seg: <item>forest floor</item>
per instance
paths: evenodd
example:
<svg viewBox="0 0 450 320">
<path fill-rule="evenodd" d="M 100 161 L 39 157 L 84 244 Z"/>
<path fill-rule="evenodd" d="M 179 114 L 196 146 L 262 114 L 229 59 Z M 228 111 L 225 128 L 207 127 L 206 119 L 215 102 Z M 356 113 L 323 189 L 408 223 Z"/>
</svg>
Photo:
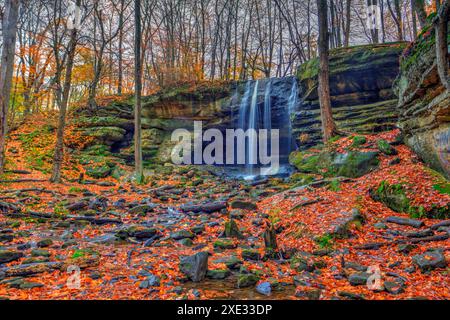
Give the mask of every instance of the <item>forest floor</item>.
<svg viewBox="0 0 450 320">
<path fill-rule="evenodd" d="M 450 299 L 450 280 L 448 262 L 450 258 L 449 220 L 430 219 L 424 216 L 411 218 L 409 214 L 396 212 L 371 197 L 369 192 L 384 183 L 405 185 L 410 203 L 427 210 L 435 206 L 447 206 L 450 202 L 448 183 L 419 161 L 409 148 L 403 145 L 394 145 L 399 154 L 391 156 L 379 154 L 379 168 L 359 178 L 328 181 L 317 175 L 315 182 L 300 186 L 289 180 L 271 178 L 257 184 L 217 177 L 201 167 L 165 167 L 163 172 L 155 172 L 143 186 L 110 178 L 76 180 L 86 168 L 68 155 L 66 161 L 63 184 L 48 183 L 54 134 L 43 137 L 33 133 L 47 124 L 47 118 L 37 118 L 11 133 L 7 154 L 9 171 L 1 177 L 0 190 L 0 297 L 7 299 L 321 299 Z M 263 235 L 270 224 L 276 232 L 277 254 L 266 255 Z M 364 149 L 373 150 L 376 139 L 393 141 L 400 131 L 394 131 L 367 137 Z M 180 268 L 180 259 L 207 251 L 207 265 L 201 264 L 205 255 L 198 255 Z M 223 238 L 226 224 L 231 216 L 240 231 L 227 228 L 229 238 Z M 348 137 L 333 143 L 338 150 L 347 148 L 352 142 Z M 190 281 L 204 273 L 206 266 L 209 270 L 204 280 L 197 282 Z M 380 283 L 378 288 L 368 287 L 367 282 L 378 279 Z M 338 237 L 335 231 L 344 227 L 346 233 Z M 363 218 L 355 222 L 355 214 Z M 77 267 L 80 281 L 77 287 Z"/>
</svg>

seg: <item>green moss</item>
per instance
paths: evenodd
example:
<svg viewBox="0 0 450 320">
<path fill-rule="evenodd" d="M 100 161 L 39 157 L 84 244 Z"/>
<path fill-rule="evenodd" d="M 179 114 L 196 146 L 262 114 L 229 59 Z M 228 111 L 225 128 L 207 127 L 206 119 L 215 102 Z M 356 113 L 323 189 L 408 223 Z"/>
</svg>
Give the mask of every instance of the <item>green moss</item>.
<svg viewBox="0 0 450 320">
<path fill-rule="evenodd" d="M 327 249 L 332 247 L 333 245 L 333 236 L 329 234 L 326 234 L 316 239 L 315 240 L 319 247 L 323 249 L 325 248 Z"/>
<path fill-rule="evenodd" d="M 430 209 L 426 210 L 423 206 L 415 206 L 411 205 L 411 202 L 406 193 L 405 185 L 401 184 L 389 184 L 385 181 L 382 181 L 379 186 L 375 191 L 371 191 L 371 195 L 374 200 L 381 202 L 394 211 L 407 213 L 414 218 L 425 218 L 423 217 L 442 219 L 447 219 L 450 215 L 450 204 L 442 206 L 433 205 Z"/>
<path fill-rule="evenodd" d="M 378 148 L 380 151 L 381 152 L 387 155 L 396 155 L 397 153 L 396 149 L 391 146 L 386 140 L 380 139 L 382 140 L 378 140 L 377 143 Z"/>
<path fill-rule="evenodd" d="M 352 146 L 353 148 L 357 148 L 361 146 L 362 145 L 366 144 L 367 140 L 365 136 L 355 136 L 353 137 L 352 138 L 353 141 Z"/>
<path fill-rule="evenodd" d="M 233 240 L 229 239 L 225 239 L 221 240 L 216 240 L 213 245 L 215 249 L 223 249 L 221 250 L 228 249 L 232 249 L 236 248 L 236 245 Z"/>
<path fill-rule="evenodd" d="M 446 182 L 446 183 L 437 184 L 433 185 L 433 189 L 437 191 L 442 194 L 450 195 L 450 183 Z"/>
</svg>

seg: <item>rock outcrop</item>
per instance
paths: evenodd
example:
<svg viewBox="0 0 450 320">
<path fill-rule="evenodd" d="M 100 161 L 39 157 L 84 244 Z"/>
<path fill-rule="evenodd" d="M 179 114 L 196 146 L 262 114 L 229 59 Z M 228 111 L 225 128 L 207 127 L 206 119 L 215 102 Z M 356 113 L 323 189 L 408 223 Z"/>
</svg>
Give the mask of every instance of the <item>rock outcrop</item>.
<svg viewBox="0 0 450 320">
<path fill-rule="evenodd" d="M 193 132 L 194 121 L 202 121 L 203 129 L 214 128 L 224 131 L 238 126 L 242 101 L 246 99 L 255 101 L 260 115 L 258 127 L 263 128 L 265 106 L 270 103 L 272 129 L 280 129 L 280 163 L 286 163 L 294 138 L 302 150 L 321 142 L 320 110 L 317 93 L 317 60 L 313 59 L 302 66 L 299 72 L 299 82 L 295 77 L 266 79 L 259 80 L 258 91 L 250 93 L 254 97 L 248 97 L 248 88 L 256 88 L 255 83 L 239 82 L 207 83 L 168 89 L 143 99 L 142 124 L 142 140 L 144 160 L 151 164 L 162 164 L 170 162 L 172 149 L 175 143 L 170 140 L 173 130 L 182 128 Z M 381 131 L 393 128 L 397 122 L 396 99 L 391 89 L 391 85 L 398 73 L 398 58 L 404 47 L 403 42 L 385 45 L 361 46 L 333 51 L 331 58 L 331 88 L 334 116 L 341 129 L 364 133 Z M 73 114 L 74 122 L 78 125 L 82 136 L 86 137 L 86 153 L 94 157 L 111 155 L 131 164 L 134 159 L 133 135 L 134 131 L 133 98 L 124 98 L 120 100 L 98 102 L 99 107 L 93 111 L 88 107 L 78 108 Z M 97 175 L 98 166 L 93 167 L 95 172 L 92 176 L 108 174 L 115 176 L 117 169 L 105 162 Z M 296 83 L 300 83 L 300 90 L 294 90 Z M 292 98 L 300 91 L 298 99 Z"/>
<path fill-rule="evenodd" d="M 391 129 L 395 127 L 398 115 L 396 110 L 397 100 L 392 89 L 392 85 L 399 72 L 399 57 L 406 44 L 402 43 L 394 43 L 390 44 L 370 45 L 331 50 L 330 57 L 330 86 L 333 115 L 340 129 L 358 133 L 372 133 Z M 317 90 L 318 86 L 317 78 L 319 65 L 317 59 L 312 59 L 301 66 L 298 72 L 298 77 L 300 81 L 303 102 L 302 106 L 296 113 L 294 121 L 294 134 L 302 150 L 321 142 L 321 132 L 320 109 Z"/>
<path fill-rule="evenodd" d="M 406 49 L 401 60 L 401 72 L 395 84 L 395 90 L 399 98 L 398 107 L 400 115 L 399 124 L 405 135 L 405 143 L 411 147 L 422 159 L 432 167 L 450 178 L 450 93 L 442 86 L 437 70 L 436 63 L 435 40 L 434 29 L 429 25 L 419 36 L 415 43 Z"/>
</svg>

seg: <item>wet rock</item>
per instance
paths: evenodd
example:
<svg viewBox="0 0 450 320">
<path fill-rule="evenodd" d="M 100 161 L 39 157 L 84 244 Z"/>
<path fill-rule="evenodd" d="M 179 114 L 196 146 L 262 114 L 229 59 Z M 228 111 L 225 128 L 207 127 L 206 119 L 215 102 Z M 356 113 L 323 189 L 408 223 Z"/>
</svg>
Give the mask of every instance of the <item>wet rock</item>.
<svg viewBox="0 0 450 320">
<path fill-rule="evenodd" d="M 422 272 L 426 272 L 439 268 L 444 268 L 447 266 L 447 262 L 442 252 L 438 250 L 433 250 L 435 251 L 427 251 L 426 253 L 418 255 L 413 256 L 412 260 L 414 265 L 416 265 L 421 271 Z"/>
<path fill-rule="evenodd" d="M 0 264 L 8 263 L 14 261 L 18 260 L 23 257 L 23 253 L 18 251 L 8 250 L 0 250 Z"/>
<path fill-rule="evenodd" d="M 417 245 L 411 244 L 399 244 L 398 247 L 398 252 L 405 254 L 409 254 L 412 251 L 417 248 Z"/>
<path fill-rule="evenodd" d="M 255 203 L 248 201 L 239 200 L 235 200 L 231 202 L 230 206 L 234 209 L 251 210 L 257 210 L 257 206 Z"/>
<path fill-rule="evenodd" d="M 184 212 L 189 212 L 198 213 L 202 212 L 209 213 L 219 212 L 223 209 L 226 209 L 227 205 L 226 202 L 212 202 L 214 203 L 210 203 L 198 205 L 186 204 L 181 206 L 180 209 Z"/>
<path fill-rule="evenodd" d="M 386 219 L 386 222 L 391 223 L 402 225 L 410 226 L 416 228 L 420 228 L 424 226 L 424 222 L 416 219 L 405 218 L 401 217 L 391 216 Z"/>
<path fill-rule="evenodd" d="M 184 246 L 188 247 L 192 247 L 193 246 L 193 242 L 192 240 L 188 238 L 185 238 L 180 240 L 177 242 Z"/>
<path fill-rule="evenodd" d="M 236 238 L 240 239 L 244 238 L 244 237 L 239 229 L 239 228 L 235 220 L 231 219 L 225 223 L 225 229 L 221 237 L 232 238 Z"/>
<path fill-rule="evenodd" d="M 241 220 L 245 217 L 245 213 L 241 210 L 239 209 L 237 210 L 232 210 L 230 213 L 230 218 L 232 219 Z"/>
<path fill-rule="evenodd" d="M 246 273 L 248 274 L 241 274 L 238 276 L 237 285 L 238 288 L 244 288 L 253 286 L 259 281 L 259 277 L 254 274 L 250 273 Z"/>
<path fill-rule="evenodd" d="M 416 232 L 410 232 L 405 234 L 406 237 L 411 238 L 422 238 L 432 236 L 435 234 L 429 229 L 425 229 L 427 230 L 423 230 Z"/>
<path fill-rule="evenodd" d="M 190 231 L 195 234 L 198 235 L 204 232 L 205 231 L 205 227 L 202 223 L 201 225 L 198 225 L 191 228 Z"/>
<path fill-rule="evenodd" d="M 365 285 L 366 285 L 368 280 L 370 276 L 370 274 L 365 272 L 357 272 L 359 273 L 354 273 L 349 276 L 348 279 L 349 283 L 354 286 Z"/>
<path fill-rule="evenodd" d="M 189 239 L 193 239 L 195 236 L 193 233 L 187 230 L 182 230 L 175 232 L 170 235 L 171 238 L 175 240 Z"/>
<path fill-rule="evenodd" d="M 368 268 L 366 268 L 368 267 L 354 262 L 346 261 L 344 266 L 345 266 L 346 269 L 351 269 L 362 272 L 366 272 Z"/>
<path fill-rule="evenodd" d="M 203 280 L 206 276 L 208 264 L 208 252 L 199 252 L 194 255 L 182 258 L 181 258 L 179 266 L 181 272 L 185 274 L 188 278 L 194 282 L 199 282 Z"/>
<path fill-rule="evenodd" d="M 258 293 L 259 293 L 266 296 L 270 296 L 272 291 L 272 287 L 270 282 L 263 282 L 259 284 L 255 288 Z"/>
<path fill-rule="evenodd" d="M 31 251 L 31 255 L 34 257 L 50 257 L 51 254 L 50 253 L 48 250 L 40 249 L 35 249 Z"/>
<path fill-rule="evenodd" d="M 153 212 L 156 207 L 156 205 L 137 205 L 139 206 L 132 207 L 129 211 L 130 214 L 144 214 Z"/>
<path fill-rule="evenodd" d="M 375 229 L 379 229 L 384 230 L 388 229 L 388 226 L 384 223 L 375 223 L 374 226 Z"/>
<path fill-rule="evenodd" d="M 237 257 L 233 255 L 234 256 L 230 256 L 218 259 L 213 262 L 216 263 L 223 263 L 227 266 L 226 267 L 232 270 L 237 270 L 241 267 L 242 263 L 242 260 L 241 260 Z"/>
<path fill-rule="evenodd" d="M 242 250 L 242 257 L 244 260 L 257 261 L 261 260 L 261 256 L 260 253 L 254 250 L 247 249 L 243 249 L 245 250 Z"/>
<path fill-rule="evenodd" d="M 231 275 L 231 272 L 228 270 L 208 270 L 206 276 L 211 279 L 217 280 L 221 280 L 225 279 Z"/>
<path fill-rule="evenodd" d="M 343 217 L 334 222 L 334 225 L 330 233 L 332 235 L 339 238 L 346 238 L 350 236 L 351 232 L 350 230 L 353 225 L 361 225 L 365 223 L 365 217 L 361 214 L 359 210 L 355 208 L 350 212 L 345 212 Z"/>
<path fill-rule="evenodd" d="M 21 244 L 17 246 L 17 250 L 18 250 L 22 251 L 27 250 L 31 248 L 31 244 L 29 243 L 23 243 L 25 244 Z"/>
<path fill-rule="evenodd" d="M 135 231 L 132 235 L 133 236 L 137 239 L 139 240 L 143 240 L 152 238 L 153 237 L 158 233 L 158 229 L 154 228 L 146 228 L 144 229 Z"/>
<path fill-rule="evenodd" d="M 215 249 L 222 249 L 220 250 L 233 249 L 237 247 L 237 246 L 233 240 L 231 239 L 222 239 L 220 240 L 216 240 L 213 245 Z"/>
<path fill-rule="evenodd" d="M 47 239 L 49 238 L 38 241 L 36 245 L 38 246 L 36 247 L 43 248 L 50 247 L 53 243 L 52 239 Z"/>
</svg>

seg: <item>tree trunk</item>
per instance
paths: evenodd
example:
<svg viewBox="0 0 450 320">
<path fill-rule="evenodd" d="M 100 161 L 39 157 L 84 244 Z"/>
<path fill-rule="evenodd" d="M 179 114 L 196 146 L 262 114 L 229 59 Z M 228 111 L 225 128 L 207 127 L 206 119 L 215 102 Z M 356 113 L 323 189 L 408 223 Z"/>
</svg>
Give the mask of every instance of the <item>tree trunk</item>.
<svg viewBox="0 0 450 320">
<path fill-rule="evenodd" d="M 123 57 L 122 59 L 123 52 L 122 54 L 123 48 L 123 29 L 124 11 L 123 13 L 124 7 L 124 0 L 121 0 L 121 10 L 119 18 L 120 29 L 119 32 L 119 38 L 118 59 L 118 76 L 117 93 L 119 96 L 122 95 L 123 85 Z"/>
<path fill-rule="evenodd" d="M 414 41 L 417 37 L 417 24 L 416 13 L 415 0 L 411 0 L 411 6 L 412 24 L 413 35 Z"/>
<path fill-rule="evenodd" d="M 57 132 L 56 143 L 54 152 L 52 174 L 50 181 L 56 183 L 61 183 L 61 170 L 63 162 L 64 154 L 64 133 L 66 121 L 66 115 L 69 98 L 70 91 L 71 87 L 72 73 L 77 42 L 77 26 L 74 26 L 71 33 L 68 51 L 66 70 L 65 74 L 63 91 L 62 96 L 59 115 Z M 76 0 L 76 6 L 80 8 L 81 0 Z"/>
<path fill-rule="evenodd" d="M 422 29 L 426 24 L 427 14 L 425 8 L 425 4 L 424 0 L 413 0 L 414 4 L 414 9 L 413 13 L 414 15 L 414 10 L 417 14 L 418 20 L 419 20 L 420 26 Z"/>
<path fill-rule="evenodd" d="M 345 42 L 344 46 L 347 47 L 349 46 L 350 39 L 350 35 L 351 17 L 351 0 L 347 0 L 346 5 L 346 23 L 344 36 L 345 40 L 344 42 Z"/>
<path fill-rule="evenodd" d="M 319 74 L 319 99 L 320 103 L 323 137 L 325 144 L 337 131 L 332 115 L 329 82 L 329 45 L 328 22 L 327 18 L 328 14 L 327 0 L 317 0 L 319 28 L 319 36 L 318 43 L 320 67 Z"/>
<path fill-rule="evenodd" d="M 5 162 L 5 149 L 7 130 L 7 124 L 10 95 L 14 65 L 15 48 L 18 16 L 19 0 L 6 0 L 4 9 L 2 30 L 3 36 L 3 45 L 1 57 L 0 76 L 0 173 L 3 173 Z"/>
<path fill-rule="evenodd" d="M 134 134 L 135 150 L 135 168 L 136 178 L 138 183 L 142 182 L 143 174 L 142 152 L 141 139 L 141 103 L 142 81 L 141 53 L 141 5 L 140 0 L 135 0 L 135 108 L 134 112 L 135 116 L 135 130 Z"/>
<path fill-rule="evenodd" d="M 435 24 L 436 42 L 436 48 L 437 66 L 439 75 L 442 83 L 447 90 L 450 91 L 450 78 L 448 74 L 449 64 L 449 59 L 447 39 L 448 35 L 448 25 L 450 9 L 450 2 L 447 0 L 441 4 L 440 8 L 437 15 Z"/>
</svg>

